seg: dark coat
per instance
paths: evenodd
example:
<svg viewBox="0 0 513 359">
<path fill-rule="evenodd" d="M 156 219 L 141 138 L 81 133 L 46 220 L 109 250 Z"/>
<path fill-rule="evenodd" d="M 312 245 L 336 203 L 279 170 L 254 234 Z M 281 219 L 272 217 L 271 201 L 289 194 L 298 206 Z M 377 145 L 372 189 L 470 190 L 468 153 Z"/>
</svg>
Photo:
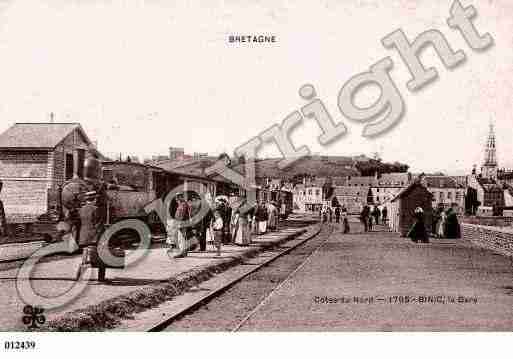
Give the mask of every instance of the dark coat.
<svg viewBox="0 0 513 359">
<path fill-rule="evenodd" d="M 461 238 L 461 232 L 459 222 L 456 214 L 454 211 L 450 211 L 447 215 L 445 226 L 445 230 L 446 238 L 454 239 Z"/>
<path fill-rule="evenodd" d="M 429 237 L 425 227 L 424 218 L 424 214 L 422 213 L 417 213 L 415 214 L 416 220 L 412 226 L 407 234 L 407 237 L 411 238 L 415 243 L 419 240 L 422 242 L 427 242 L 429 241 Z"/>
</svg>

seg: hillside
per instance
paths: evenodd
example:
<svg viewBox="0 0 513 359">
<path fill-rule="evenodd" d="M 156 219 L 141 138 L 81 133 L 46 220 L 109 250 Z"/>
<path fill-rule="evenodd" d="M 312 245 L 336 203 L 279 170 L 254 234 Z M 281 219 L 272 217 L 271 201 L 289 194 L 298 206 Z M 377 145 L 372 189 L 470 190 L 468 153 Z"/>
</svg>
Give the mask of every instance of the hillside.
<svg viewBox="0 0 513 359">
<path fill-rule="evenodd" d="M 332 156 L 314 156 L 303 158 L 295 162 L 290 166 L 282 170 L 278 166 L 279 159 L 269 159 L 257 160 L 256 165 L 256 174 L 257 178 L 269 177 L 274 178 L 292 179 L 306 175 L 314 175 L 318 177 L 340 177 L 364 175 L 369 176 L 374 175 L 377 170 L 380 173 L 405 172 L 408 170 L 408 165 L 397 163 L 383 163 L 368 158 L 364 156 L 354 157 Z M 243 164 L 239 164 L 233 167 L 238 172 L 243 172 Z"/>
<path fill-rule="evenodd" d="M 258 159 L 255 164 L 256 178 L 279 178 L 287 180 L 296 179 L 306 175 L 310 176 L 325 177 L 336 177 L 359 176 L 359 175 L 370 176 L 374 175 L 376 171 L 381 173 L 405 172 L 409 169 L 407 165 L 398 163 L 385 163 L 371 159 L 363 155 L 354 157 L 348 156 L 310 156 L 299 159 L 290 166 L 284 169 L 279 169 L 278 164 L 281 159 L 277 158 L 265 159 Z M 205 169 L 214 164 L 216 160 L 215 157 L 206 159 L 181 161 L 168 161 L 159 162 L 152 164 L 168 170 L 199 175 L 204 174 Z M 244 163 L 236 163 L 232 158 L 232 168 L 239 173 L 244 173 Z"/>
</svg>

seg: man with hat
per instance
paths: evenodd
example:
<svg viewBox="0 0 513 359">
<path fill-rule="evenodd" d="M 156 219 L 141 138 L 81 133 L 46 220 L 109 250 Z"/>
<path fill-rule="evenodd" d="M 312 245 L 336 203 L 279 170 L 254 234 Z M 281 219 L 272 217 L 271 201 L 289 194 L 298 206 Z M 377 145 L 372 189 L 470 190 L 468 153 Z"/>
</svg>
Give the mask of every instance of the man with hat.
<svg viewBox="0 0 513 359">
<path fill-rule="evenodd" d="M 66 229 L 61 232 L 70 232 L 74 236 L 80 247 L 83 247 L 82 258 L 82 262 L 77 272 L 76 280 L 80 279 L 83 270 L 88 267 L 98 268 L 98 281 L 105 281 L 106 265 L 99 256 L 98 252 L 97 245 L 104 231 L 107 220 L 107 188 L 105 183 L 100 179 L 101 175 L 101 166 L 100 162 L 94 155 L 90 154 L 84 161 L 84 178 L 81 179 L 76 176 L 72 179 L 64 184 L 62 192 L 63 204 L 67 209 L 64 220 L 68 225 L 59 227 Z"/>
</svg>

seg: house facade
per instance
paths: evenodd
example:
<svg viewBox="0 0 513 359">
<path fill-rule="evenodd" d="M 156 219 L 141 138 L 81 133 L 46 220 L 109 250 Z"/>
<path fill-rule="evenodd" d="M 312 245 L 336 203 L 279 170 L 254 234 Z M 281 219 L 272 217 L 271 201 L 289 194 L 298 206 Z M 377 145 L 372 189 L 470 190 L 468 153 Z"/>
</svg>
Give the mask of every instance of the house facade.
<svg viewBox="0 0 513 359">
<path fill-rule="evenodd" d="M 326 182 L 326 178 L 315 178 L 311 179 L 304 179 L 303 184 L 298 184 L 294 187 L 293 194 L 293 198 L 294 208 L 301 212 L 317 212 L 321 210 L 325 203 L 323 192 L 323 187 Z"/>
<path fill-rule="evenodd" d="M 459 213 L 463 213 L 465 208 L 465 188 L 462 186 L 455 180 L 451 177 L 447 176 L 425 176 L 425 184 L 427 188 L 433 195 L 433 208 L 442 208 L 446 209 L 451 207 Z"/>
</svg>

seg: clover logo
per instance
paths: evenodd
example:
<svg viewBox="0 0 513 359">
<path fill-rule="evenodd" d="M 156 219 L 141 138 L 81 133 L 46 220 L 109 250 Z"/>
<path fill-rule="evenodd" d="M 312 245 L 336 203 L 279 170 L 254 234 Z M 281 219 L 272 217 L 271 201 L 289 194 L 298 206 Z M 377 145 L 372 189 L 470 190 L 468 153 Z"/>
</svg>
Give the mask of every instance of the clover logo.
<svg viewBox="0 0 513 359">
<path fill-rule="evenodd" d="M 46 322 L 46 317 L 42 313 L 44 312 L 44 308 L 38 307 L 36 306 L 26 305 L 23 309 L 24 316 L 22 318 L 23 323 L 28 326 L 28 329 L 35 329 L 39 328 L 38 324 L 41 325 Z"/>
</svg>

